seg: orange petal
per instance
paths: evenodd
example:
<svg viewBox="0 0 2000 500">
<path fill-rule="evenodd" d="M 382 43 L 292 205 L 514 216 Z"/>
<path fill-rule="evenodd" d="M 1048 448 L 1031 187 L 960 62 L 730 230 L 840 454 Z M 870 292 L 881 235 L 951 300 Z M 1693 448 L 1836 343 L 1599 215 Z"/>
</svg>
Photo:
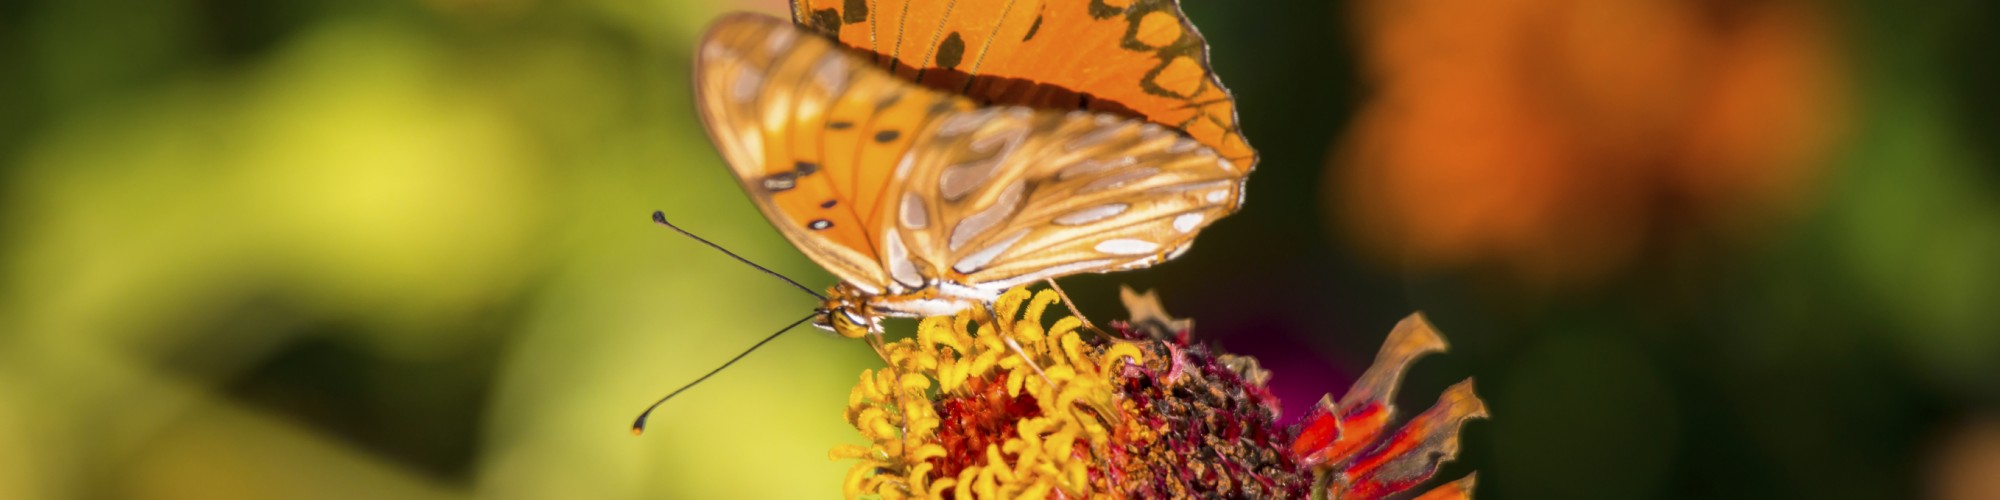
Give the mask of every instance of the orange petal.
<svg viewBox="0 0 2000 500">
<path fill-rule="evenodd" d="M 1476 480 L 1476 473 L 1437 487 L 1413 499 L 1414 500 L 1470 500 L 1472 491 Z"/>
<path fill-rule="evenodd" d="M 1341 471 L 1348 480 L 1347 498 L 1377 498 L 1407 490 L 1430 479 L 1440 465 L 1454 458 L 1459 448 L 1459 430 L 1465 420 L 1487 417 L 1485 405 L 1474 392 L 1472 380 L 1468 379 L 1448 388 L 1434 406 L 1411 420 L 1380 445 L 1357 457 L 1350 466 Z"/>
<path fill-rule="evenodd" d="M 1291 452 L 1308 466 L 1314 466 L 1327 460 L 1328 454 L 1314 452 L 1330 450 L 1341 435 L 1341 426 L 1337 415 L 1337 407 L 1331 398 L 1327 395 L 1301 420 L 1299 436 L 1291 444 Z"/>
<path fill-rule="evenodd" d="M 1341 464 L 1377 439 L 1394 416 L 1393 398 L 1402 376 L 1412 362 L 1424 355 L 1445 350 L 1447 344 L 1420 312 L 1403 319 L 1389 335 L 1371 367 L 1357 380 L 1337 405 L 1337 429 L 1330 444 L 1313 447 L 1310 454 L 1300 453 L 1302 463 L 1312 466 Z M 1306 432 L 1312 432 L 1315 426 L 1325 425 L 1308 417 Z M 1301 441 L 1295 441 L 1294 452 L 1301 452 L 1300 445 L 1308 434 L 1302 432 Z M 1315 416 L 1328 405 L 1322 404 L 1322 408 L 1314 411 Z M 1313 434 L 1320 439 L 1324 434 Z"/>
</svg>

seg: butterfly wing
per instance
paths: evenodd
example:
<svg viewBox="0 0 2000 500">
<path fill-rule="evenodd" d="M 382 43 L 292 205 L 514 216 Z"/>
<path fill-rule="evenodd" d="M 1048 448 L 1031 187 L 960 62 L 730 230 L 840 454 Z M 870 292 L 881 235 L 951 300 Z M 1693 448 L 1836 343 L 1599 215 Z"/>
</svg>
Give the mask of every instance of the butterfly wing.
<svg viewBox="0 0 2000 500">
<path fill-rule="evenodd" d="M 975 106 L 969 98 L 933 91 L 897 78 L 818 37 L 766 16 L 732 15 L 717 22 L 702 43 L 696 69 L 698 107 L 714 141 L 759 209 L 792 243 L 832 273 L 874 295 L 895 295 L 947 287 L 946 296 L 984 298 L 1016 284 L 1071 274 L 1143 267 L 1179 254 L 1201 228 L 1238 208 L 1248 170 L 1171 128 L 1103 113 L 1041 110 L 1018 106 Z"/>
<path fill-rule="evenodd" d="M 1205 40 L 1181 11 L 1177 0 L 957 0 L 946 2 L 911 0 L 793 0 L 793 21 L 850 46 L 874 54 L 875 62 L 901 76 L 941 90 L 967 95 L 982 103 L 1021 105 L 1044 109 L 1105 111 L 1177 128 L 1245 169 L 1255 165 L 1255 154 L 1240 134 L 1233 99 L 1210 68 Z"/>
<path fill-rule="evenodd" d="M 948 294 L 978 297 L 1037 280 L 1087 272 L 1103 272 L 1144 267 L 1178 255 L 1188 247 L 1199 230 L 1240 207 L 1247 170 L 1175 130 L 1103 113 L 1045 111 L 1013 106 L 994 106 L 948 114 L 921 134 L 898 175 L 904 186 L 892 220 L 885 221 L 885 246 L 898 247 L 885 254 L 884 265 L 898 284 L 915 289 L 923 276 L 972 288 Z"/>
<path fill-rule="evenodd" d="M 890 168 L 909 149 L 918 128 L 947 111 L 972 108 L 970 101 L 902 82 L 826 40 L 769 16 L 738 14 L 719 19 L 702 39 L 695 67 L 697 107 L 713 141 L 756 206 L 791 243 L 833 274 L 870 292 L 879 292 L 889 279 L 880 263 L 879 235 L 874 230 L 879 204 L 893 186 Z"/>
</svg>

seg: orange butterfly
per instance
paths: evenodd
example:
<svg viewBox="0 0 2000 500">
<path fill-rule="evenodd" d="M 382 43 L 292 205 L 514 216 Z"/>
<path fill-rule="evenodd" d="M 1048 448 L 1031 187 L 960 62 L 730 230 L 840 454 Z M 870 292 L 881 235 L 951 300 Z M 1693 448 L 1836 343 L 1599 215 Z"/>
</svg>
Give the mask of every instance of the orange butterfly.
<svg viewBox="0 0 2000 500">
<path fill-rule="evenodd" d="M 1178 130 L 1109 113 L 981 104 L 963 95 L 929 89 L 895 75 L 813 33 L 771 17 L 739 13 L 716 21 L 699 45 L 695 76 L 698 108 L 712 139 L 757 207 L 799 250 L 842 279 L 813 319 L 815 325 L 854 339 L 880 330 L 880 317 L 946 315 L 990 302 L 1008 287 L 1072 274 L 1141 268 L 1180 255 L 1200 229 L 1238 209 L 1251 164 L 1239 164 Z M 1052 26 L 1061 19 L 1054 6 L 1045 6 Z M 1023 64 L 987 50 L 988 60 Z M 1073 1 L 1074 14 L 1085 15 L 1086 1 Z"/>
</svg>

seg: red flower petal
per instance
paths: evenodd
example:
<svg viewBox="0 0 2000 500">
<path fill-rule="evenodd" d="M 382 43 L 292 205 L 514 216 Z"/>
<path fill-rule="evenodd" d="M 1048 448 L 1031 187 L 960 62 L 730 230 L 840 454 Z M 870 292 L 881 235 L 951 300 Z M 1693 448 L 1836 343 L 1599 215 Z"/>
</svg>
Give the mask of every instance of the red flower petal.
<svg viewBox="0 0 2000 500">
<path fill-rule="evenodd" d="M 1469 475 L 1456 481 L 1439 486 L 1417 497 L 1412 500 L 1470 500 L 1476 477 L 1476 473 Z"/>
<path fill-rule="evenodd" d="M 1485 405 L 1474 393 L 1472 381 L 1468 379 L 1447 389 L 1436 404 L 1404 425 L 1379 446 L 1360 456 L 1344 472 L 1348 479 L 1348 490 L 1343 497 L 1361 499 L 1378 498 L 1409 489 L 1430 479 L 1440 465 L 1455 457 L 1459 447 L 1459 430 L 1465 420 L 1487 417 Z"/>
<path fill-rule="evenodd" d="M 1299 440 L 1294 442 L 1293 450 L 1303 464 L 1315 466 L 1338 466 L 1377 439 L 1394 415 L 1393 398 L 1402 376 L 1412 362 L 1424 355 L 1445 350 L 1448 345 L 1419 312 L 1402 320 L 1389 335 L 1371 367 L 1357 380 L 1334 410 L 1326 400 L 1306 418 Z M 1327 414 L 1338 415 L 1328 423 Z"/>
</svg>

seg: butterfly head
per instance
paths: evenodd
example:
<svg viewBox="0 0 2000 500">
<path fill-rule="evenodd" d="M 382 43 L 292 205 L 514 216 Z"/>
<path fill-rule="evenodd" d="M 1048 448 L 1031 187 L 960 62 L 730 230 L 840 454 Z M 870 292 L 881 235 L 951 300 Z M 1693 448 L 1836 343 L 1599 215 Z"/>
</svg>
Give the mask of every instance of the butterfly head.
<svg viewBox="0 0 2000 500">
<path fill-rule="evenodd" d="M 866 336 L 870 331 L 880 331 L 880 317 L 869 313 L 865 305 L 865 294 L 842 283 L 829 290 L 828 297 L 821 307 L 817 309 L 812 321 L 813 325 L 848 338 L 860 338 Z"/>
</svg>

